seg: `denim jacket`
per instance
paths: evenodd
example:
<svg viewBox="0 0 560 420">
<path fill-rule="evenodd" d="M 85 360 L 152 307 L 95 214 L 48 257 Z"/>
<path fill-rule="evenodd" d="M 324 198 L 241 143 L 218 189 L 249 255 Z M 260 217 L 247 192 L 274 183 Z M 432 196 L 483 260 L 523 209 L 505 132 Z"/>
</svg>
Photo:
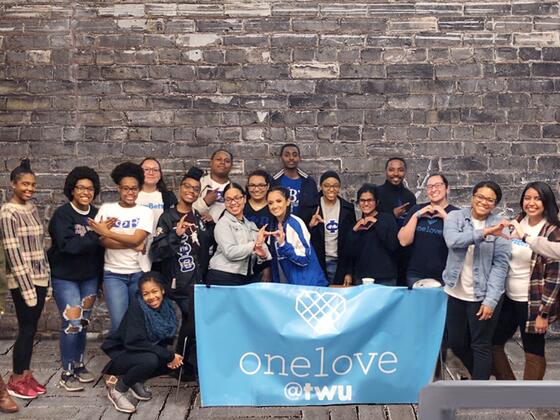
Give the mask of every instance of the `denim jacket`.
<svg viewBox="0 0 560 420">
<path fill-rule="evenodd" d="M 443 233 L 445 241 L 449 249 L 446 267 L 443 273 L 443 280 L 448 288 L 453 288 L 459 279 L 469 245 L 475 245 L 473 266 L 474 295 L 477 300 L 481 300 L 484 305 L 494 309 L 504 292 L 505 282 L 509 268 L 509 260 L 511 253 L 511 242 L 501 237 L 491 236 L 484 238 L 482 229 L 474 229 L 472 222 L 471 207 L 449 213 L 445 220 Z M 485 222 L 485 228 L 501 222 L 502 218 L 491 213 Z"/>
</svg>

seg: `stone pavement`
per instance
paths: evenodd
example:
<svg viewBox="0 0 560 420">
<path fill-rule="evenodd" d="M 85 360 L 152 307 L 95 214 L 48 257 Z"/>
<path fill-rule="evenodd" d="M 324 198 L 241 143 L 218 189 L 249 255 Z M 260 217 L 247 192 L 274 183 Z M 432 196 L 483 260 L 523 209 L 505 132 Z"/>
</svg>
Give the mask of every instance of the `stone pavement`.
<svg viewBox="0 0 560 420">
<path fill-rule="evenodd" d="M 85 392 L 70 393 L 56 387 L 60 376 L 58 341 L 51 339 L 40 339 L 36 344 L 32 366 L 38 380 L 47 384 L 47 394 L 29 402 L 18 400 L 20 412 L 15 415 L 0 415 L 1 418 L 75 420 L 150 419 L 223 419 L 243 420 L 248 419 L 262 419 L 285 420 L 289 419 L 324 420 L 416 420 L 418 408 L 414 405 L 348 405 L 313 407 L 259 407 L 201 408 L 200 403 L 200 395 L 196 383 L 185 383 L 180 387 L 178 397 L 176 393 L 176 380 L 166 377 L 151 380 L 148 384 L 154 393 L 152 401 L 140 403 L 138 412 L 133 415 L 118 413 L 107 400 L 104 382 L 101 378 L 92 385 L 87 383 Z M 548 420 L 560 419 L 560 410 L 466 410 L 458 412 L 458 419 Z M 547 342 L 548 366 L 546 379 L 560 379 L 560 339 L 554 337 Z M 87 364 L 92 372 L 100 372 L 107 360 L 106 356 L 99 350 L 100 342 L 91 340 L 88 345 Z M 0 340 L 0 372 L 7 381 L 11 367 L 11 351 L 14 340 Z M 508 343 L 507 350 L 517 376 L 521 376 L 523 367 L 523 352 L 518 341 Z M 445 367 L 445 377 L 449 380 L 456 380 L 466 373 L 461 364 L 450 354 Z"/>
</svg>

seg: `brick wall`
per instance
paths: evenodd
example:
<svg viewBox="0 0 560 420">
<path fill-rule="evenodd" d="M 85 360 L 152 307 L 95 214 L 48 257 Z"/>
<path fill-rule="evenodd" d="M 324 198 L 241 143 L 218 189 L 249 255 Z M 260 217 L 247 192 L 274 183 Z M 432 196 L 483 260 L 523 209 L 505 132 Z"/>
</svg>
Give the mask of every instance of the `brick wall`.
<svg viewBox="0 0 560 420">
<path fill-rule="evenodd" d="M 402 155 L 410 161 L 409 186 L 420 192 L 427 172 L 440 170 L 450 176 L 453 203 L 465 203 L 473 183 L 491 177 L 505 188 L 503 210 L 514 211 L 521 185 L 533 179 L 555 183 L 560 173 L 560 123 L 560 18 L 558 1 L 396 1 L 188 1 L 73 1 L 3 0 L 0 4 L 0 130 L 0 189 L 5 200 L 9 172 L 21 157 L 30 156 L 38 175 L 38 201 L 45 220 L 63 200 L 61 190 L 65 174 L 76 164 L 87 164 L 101 172 L 104 186 L 103 201 L 110 198 L 112 186 L 107 174 L 117 162 L 154 155 L 161 159 L 170 185 L 176 185 L 177 175 L 193 164 L 205 166 L 211 150 L 225 145 L 236 155 L 235 176 L 241 177 L 256 167 L 277 169 L 279 145 L 290 140 L 301 145 L 305 159 L 303 166 L 317 176 L 326 168 L 340 170 L 350 193 L 363 181 L 381 182 L 385 157 Z"/>
</svg>

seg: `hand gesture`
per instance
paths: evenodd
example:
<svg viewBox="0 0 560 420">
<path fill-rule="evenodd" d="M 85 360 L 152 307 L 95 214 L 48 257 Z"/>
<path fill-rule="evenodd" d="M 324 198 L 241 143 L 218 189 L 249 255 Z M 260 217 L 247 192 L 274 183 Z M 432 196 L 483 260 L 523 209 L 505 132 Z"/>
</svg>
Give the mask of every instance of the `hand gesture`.
<svg viewBox="0 0 560 420">
<path fill-rule="evenodd" d="M 103 220 L 102 216 L 99 221 L 95 221 L 94 219 L 90 218 L 89 217 L 87 221 L 90 228 L 92 230 L 100 236 L 107 236 L 110 230 L 108 226 L 108 224 L 112 227 L 115 223 L 116 222 L 111 220 L 113 219 L 108 219 L 107 221 L 103 221 Z"/>
<path fill-rule="evenodd" d="M 442 207 L 438 206 L 429 206 L 432 207 L 432 211 L 435 217 L 438 217 L 444 220 L 447 216 L 447 213 Z"/>
<path fill-rule="evenodd" d="M 214 189 L 208 189 L 206 194 L 204 198 L 203 199 L 208 206 L 210 206 L 215 203 L 218 197 L 218 189 L 212 190 Z"/>
<path fill-rule="evenodd" d="M 395 218 L 399 218 L 403 216 L 407 211 L 408 208 L 410 204 L 408 201 L 400 206 L 394 208 L 393 211 Z"/>
<path fill-rule="evenodd" d="M 309 224 L 309 227 L 312 228 L 316 227 L 319 223 L 324 223 L 324 221 L 320 214 L 321 207 L 319 206 L 318 206 L 316 211 L 314 215 L 313 215 Z"/>
<path fill-rule="evenodd" d="M 509 226 L 510 222 L 507 220 L 503 220 L 498 223 L 492 226 L 484 228 L 483 233 L 484 236 L 488 236 L 490 235 L 498 237 L 502 237 L 506 239 L 511 239 L 509 235 L 503 232 L 503 229 L 508 226 Z"/>
<path fill-rule="evenodd" d="M 488 320 L 492 317 L 493 313 L 493 309 L 483 304 L 482 303 L 476 315 L 480 321 Z"/>
<path fill-rule="evenodd" d="M 274 237 L 279 246 L 283 246 L 285 242 L 285 233 L 283 227 L 284 226 L 280 223 L 277 230 L 272 232 L 267 232 L 266 235 Z"/>
<path fill-rule="evenodd" d="M 172 361 L 167 364 L 167 367 L 171 369 L 176 369 L 183 365 L 183 357 L 180 355 L 176 353 L 175 352 L 174 358 Z"/>
<path fill-rule="evenodd" d="M 213 223 L 214 221 L 212 217 L 209 213 L 202 213 L 200 216 L 202 221 L 205 223 Z"/>
<path fill-rule="evenodd" d="M 267 225 L 263 225 L 259 230 L 255 241 L 254 248 L 254 253 L 261 258 L 266 258 L 266 251 L 263 247 L 264 242 L 266 238 L 266 229 Z"/>
<path fill-rule="evenodd" d="M 416 214 L 418 219 L 419 218 L 426 216 L 430 216 L 434 214 L 434 209 L 432 205 L 428 205 L 418 210 L 418 212 Z"/>
<path fill-rule="evenodd" d="M 375 216 L 371 215 L 364 218 L 359 219 L 353 228 L 353 231 L 358 232 L 356 231 L 363 230 L 367 230 L 377 222 L 377 218 Z"/>
<path fill-rule="evenodd" d="M 175 231 L 177 235 L 177 236 L 181 237 L 186 233 L 187 229 L 191 228 L 190 229 L 192 233 L 193 227 L 195 227 L 195 224 L 187 222 L 186 219 L 188 214 L 184 214 L 181 218 L 177 223 Z"/>
<path fill-rule="evenodd" d="M 518 239 L 522 239 L 524 237 L 525 233 L 518 221 L 514 219 L 509 222 L 510 232 L 511 236 Z"/>
</svg>

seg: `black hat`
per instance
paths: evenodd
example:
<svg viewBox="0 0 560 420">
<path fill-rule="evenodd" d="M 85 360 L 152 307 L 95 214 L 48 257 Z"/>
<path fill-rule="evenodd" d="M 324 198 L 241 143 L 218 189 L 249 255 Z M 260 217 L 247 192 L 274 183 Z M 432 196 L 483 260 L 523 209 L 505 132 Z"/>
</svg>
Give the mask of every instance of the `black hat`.
<svg viewBox="0 0 560 420">
<path fill-rule="evenodd" d="M 191 167 L 186 173 L 183 178 L 183 180 L 187 178 L 190 178 L 195 180 L 200 182 L 200 178 L 203 176 L 204 172 L 200 168 L 196 167 Z"/>
<path fill-rule="evenodd" d="M 332 170 L 328 170 L 321 175 L 320 180 L 320 184 L 322 184 L 325 179 L 330 178 L 334 178 L 341 182 L 339 175 L 334 171 Z"/>
</svg>

